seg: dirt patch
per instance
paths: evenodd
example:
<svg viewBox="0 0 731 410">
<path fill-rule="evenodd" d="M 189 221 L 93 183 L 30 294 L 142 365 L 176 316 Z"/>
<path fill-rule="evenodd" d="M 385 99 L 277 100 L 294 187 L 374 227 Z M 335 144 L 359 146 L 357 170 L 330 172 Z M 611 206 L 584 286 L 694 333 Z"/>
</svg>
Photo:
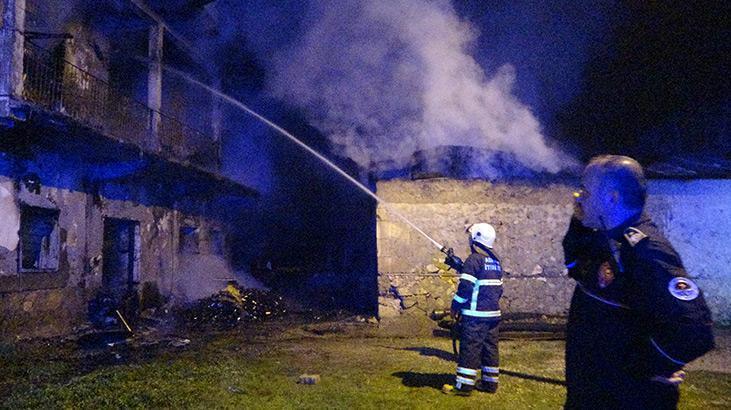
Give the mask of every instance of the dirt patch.
<svg viewBox="0 0 731 410">
<path fill-rule="evenodd" d="M 686 367 L 690 370 L 704 370 L 731 374 L 731 328 L 715 329 L 715 334 L 716 348 L 712 351 L 700 358 L 694 361 Z"/>
</svg>

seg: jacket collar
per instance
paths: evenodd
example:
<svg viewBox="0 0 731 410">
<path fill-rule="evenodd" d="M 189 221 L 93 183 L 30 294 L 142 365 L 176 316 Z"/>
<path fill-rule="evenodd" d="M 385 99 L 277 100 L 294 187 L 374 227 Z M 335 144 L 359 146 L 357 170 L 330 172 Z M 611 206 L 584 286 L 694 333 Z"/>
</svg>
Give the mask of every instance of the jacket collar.
<svg viewBox="0 0 731 410">
<path fill-rule="evenodd" d="M 639 225 L 647 220 L 648 216 L 643 212 L 641 211 L 629 217 L 629 218 L 619 225 L 607 231 L 606 232 L 607 236 L 615 240 L 621 240 L 627 228 Z"/>
</svg>

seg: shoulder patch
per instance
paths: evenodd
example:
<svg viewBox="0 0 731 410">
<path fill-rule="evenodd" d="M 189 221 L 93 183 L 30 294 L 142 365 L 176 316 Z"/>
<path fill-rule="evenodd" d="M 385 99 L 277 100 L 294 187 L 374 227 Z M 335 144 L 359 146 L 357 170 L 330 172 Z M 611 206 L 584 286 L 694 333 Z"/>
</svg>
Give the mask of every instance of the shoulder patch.
<svg viewBox="0 0 731 410">
<path fill-rule="evenodd" d="M 624 236 L 627 241 L 632 247 L 636 246 L 639 242 L 648 237 L 648 236 L 638 229 L 633 227 L 628 227 L 624 232 Z"/>
<path fill-rule="evenodd" d="M 687 278 L 683 277 L 675 277 L 669 281 L 668 286 L 668 290 L 672 296 L 680 300 L 687 301 L 691 301 L 698 297 L 699 293 L 699 289 L 697 285 L 691 280 Z"/>
</svg>

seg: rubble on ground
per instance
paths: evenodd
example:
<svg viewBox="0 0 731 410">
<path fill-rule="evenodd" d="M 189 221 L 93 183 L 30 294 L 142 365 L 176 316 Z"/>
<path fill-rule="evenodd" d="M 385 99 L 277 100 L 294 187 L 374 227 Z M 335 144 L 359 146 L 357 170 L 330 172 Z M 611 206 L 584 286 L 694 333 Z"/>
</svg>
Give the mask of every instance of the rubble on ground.
<svg viewBox="0 0 731 410">
<path fill-rule="evenodd" d="M 287 310 L 281 297 L 268 290 L 242 288 L 232 281 L 225 289 L 211 296 L 199 300 L 183 312 L 184 321 L 193 327 L 208 326 L 223 328 L 231 328 L 242 322 L 257 322 L 262 321 L 285 314 Z"/>
</svg>

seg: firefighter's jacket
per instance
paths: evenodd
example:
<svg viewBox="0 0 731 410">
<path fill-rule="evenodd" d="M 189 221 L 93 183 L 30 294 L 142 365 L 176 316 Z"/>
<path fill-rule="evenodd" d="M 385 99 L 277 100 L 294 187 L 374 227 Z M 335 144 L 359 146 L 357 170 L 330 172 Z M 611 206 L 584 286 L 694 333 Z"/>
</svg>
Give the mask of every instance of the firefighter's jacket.
<svg viewBox="0 0 731 410">
<path fill-rule="evenodd" d="M 485 248 L 477 249 L 473 247 L 473 252 L 464 263 L 461 273 L 457 292 L 452 302 L 452 311 L 459 311 L 463 316 L 496 320 L 500 318 L 500 311 L 499 300 L 502 294 L 502 268 L 499 259 L 492 250 Z"/>
<path fill-rule="evenodd" d="M 638 215 L 626 223 L 606 232 L 593 231 L 583 227 L 577 220 L 573 220 L 563 242 L 569 276 L 577 280 L 577 287 L 572 301 L 567 328 L 566 369 L 568 392 L 567 408 L 574 392 L 581 391 L 599 395 L 614 389 L 614 398 L 623 401 L 614 403 L 621 408 L 635 393 L 638 401 L 646 398 L 649 391 L 658 387 L 649 381 L 652 376 L 669 376 L 688 362 L 711 350 L 714 346 L 711 317 L 702 292 L 686 272 L 679 256 L 654 223 L 646 215 Z M 611 269 L 599 269 L 603 262 Z M 596 396 L 585 400 L 602 401 Z"/>
</svg>

